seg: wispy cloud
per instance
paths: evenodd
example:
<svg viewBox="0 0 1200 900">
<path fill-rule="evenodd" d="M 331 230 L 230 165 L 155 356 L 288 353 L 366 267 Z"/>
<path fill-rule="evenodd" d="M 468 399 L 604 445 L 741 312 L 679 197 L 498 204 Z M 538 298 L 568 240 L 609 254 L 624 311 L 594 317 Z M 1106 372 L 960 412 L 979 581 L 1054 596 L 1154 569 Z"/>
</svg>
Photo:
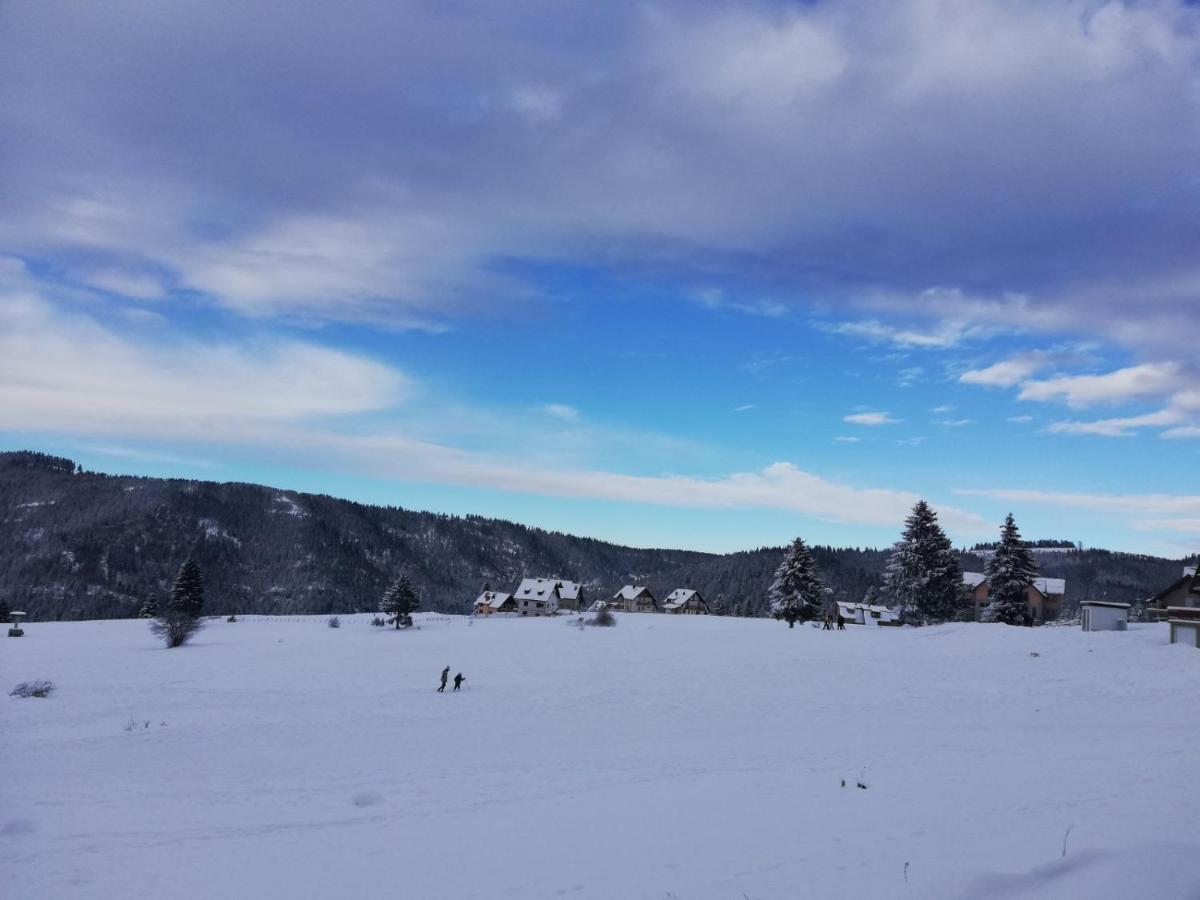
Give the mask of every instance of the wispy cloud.
<svg viewBox="0 0 1200 900">
<path fill-rule="evenodd" d="M 892 416 L 889 412 L 881 411 L 868 411 L 866 412 L 853 413 L 843 417 L 843 421 L 847 423 L 871 427 L 896 424 L 903 420 Z"/>
<path fill-rule="evenodd" d="M 757 404 L 750 403 L 748 404 L 744 404 L 734 408 L 734 413 L 741 413 L 750 411 L 758 408 Z"/>
<path fill-rule="evenodd" d="M 580 414 L 578 409 L 570 405 L 559 403 L 550 403 L 539 407 L 540 411 L 549 416 L 568 422 L 574 422 L 579 420 Z"/>
</svg>

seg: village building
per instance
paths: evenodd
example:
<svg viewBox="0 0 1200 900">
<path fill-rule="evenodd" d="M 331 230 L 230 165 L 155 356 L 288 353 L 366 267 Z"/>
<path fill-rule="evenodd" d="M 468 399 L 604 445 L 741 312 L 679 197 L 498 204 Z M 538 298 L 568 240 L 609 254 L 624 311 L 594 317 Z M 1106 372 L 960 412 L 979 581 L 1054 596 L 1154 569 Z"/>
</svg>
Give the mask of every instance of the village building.
<svg viewBox="0 0 1200 900">
<path fill-rule="evenodd" d="M 584 591 L 582 585 L 574 582 L 564 580 L 559 582 L 558 592 L 559 596 L 559 606 L 560 610 L 581 611 L 585 608 L 584 599 Z"/>
<path fill-rule="evenodd" d="M 541 616 L 556 615 L 560 605 L 559 587 L 560 580 L 552 578 L 525 578 L 513 595 L 517 612 L 522 616 Z"/>
<path fill-rule="evenodd" d="M 1145 605 L 1163 612 L 1171 607 L 1194 608 L 1200 608 L 1200 578 L 1197 578 L 1197 569 L 1195 565 L 1184 567 L 1182 577 L 1160 592 L 1149 599 Z"/>
<path fill-rule="evenodd" d="M 611 597 L 610 608 L 631 612 L 654 612 L 658 610 L 658 604 L 652 593 L 647 587 L 627 585 Z"/>
<path fill-rule="evenodd" d="M 1083 601 L 1080 605 L 1080 614 L 1082 629 L 1086 631 L 1105 631 L 1110 630 L 1123 631 L 1127 630 L 1130 604 L 1102 601 Z"/>
<path fill-rule="evenodd" d="M 885 606 L 841 601 L 837 601 L 837 613 L 846 624 L 866 625 L 875 627 L 896 625 L 900 625 L 900 618 L 897 612 Z"/>
<path fill-rule="evenodd" d="M 475 602 L 474 609 L 476 615 L 489 615 L 497 613 L 510 613 L 516 611 L 516 603 L 511 594 L 484 589 Z"/>
<path fill-rule="evenodd" d="M 673 591 L 666 597 L 663 603 L 663 611 L 668 613 L 679 614 L 708 615 L 710 611 L 708 605 L 702 596 L 697 590 L 680 588 Z"/>
<path fill-rule="evenodd" d="M 1065 593 L 1065 580 L 1056 578 L 1048 578 L 1038 577 L 1026 589 L 1027 613 L 1032 624 L 1038 625 L 1057 619 L 1061 610 Z M 974 608 L 974 621 L 982 621 L 982 613 L 990 602 L 990 583 L 987 574 L 975 572 L 962 572 L 963 593 Z"/>
</svg>

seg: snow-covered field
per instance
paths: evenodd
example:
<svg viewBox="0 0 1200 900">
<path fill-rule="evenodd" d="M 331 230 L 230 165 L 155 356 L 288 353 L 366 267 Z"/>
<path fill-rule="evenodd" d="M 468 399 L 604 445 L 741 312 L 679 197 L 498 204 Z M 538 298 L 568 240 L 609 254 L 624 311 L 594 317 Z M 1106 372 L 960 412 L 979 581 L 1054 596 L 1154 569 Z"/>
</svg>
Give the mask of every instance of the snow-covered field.
<svg viewBox="0 0 1200 900">
<path fill-rule="evenodd" d="M 6 898 L 524 898 L 1073 897 L 1200 898 L 1200 652 L 1168 644 L 1165 625 L 1134 626 L 1128 633 L 1083 634 L 1076 628 L 1026 629 L 981 625 L 826 632 L 760 620 L 623 615 L 616 628 L 578 630 L 561 619 L 482 621 L 420 615 L 421 629 L 397 633 L 346 615 L 334 631 L 320 617 L 211 621 L 192 646 L 166 651 L 137 620 L 28 625 L 24 639 L 0 641 L 0 687 L 46 677 L 59 687 L 48 700 L 0 697 L 0 895 Z M 445 664 L 469 679 L 460 695 L 433 691 Z"/>
</svg>

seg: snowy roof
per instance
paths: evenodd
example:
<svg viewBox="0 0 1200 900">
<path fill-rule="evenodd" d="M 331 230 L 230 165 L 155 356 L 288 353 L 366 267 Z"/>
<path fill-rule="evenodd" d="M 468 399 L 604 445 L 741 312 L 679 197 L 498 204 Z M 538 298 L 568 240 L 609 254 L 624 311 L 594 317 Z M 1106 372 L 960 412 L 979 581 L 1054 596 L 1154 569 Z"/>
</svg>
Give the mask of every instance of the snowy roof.
<svg viewBox="0 0 1200 900">
<path fill-rule="evenodd" d="M 498 608 L 511 598 L 510 594 L 493 591 L 485 591 L 476 599 L 476 606 L 484 605 L 494 608 Z"/>
<path fill-rule="evenodd" d="M 559 595 L 561 599 L 573 601 L 579 599 L 582 589 L 580 584 L 568 581 L 561 581 L 559 584 Z"/>
<path fill-rule="evenodd" d="M 643 595 L 652 596 L 647 588 L 643 586 L 638 586 L 626 585 L 615 594 L 613 599 L 630 600 L 634 600 Z"/>
<path fill-rule="evenodd" d="M 557 597 L 556 592 L 560 584 L 559 580 L 550 578 L 524 578 L 513 596 L 517 599 L 525 599 L 546 600 Z"/>
<path fill-rule="evenodd" d="M 1106 601 L 1085 600 L 1080 603 L 1081 606 L 1093 606 L 1114 608 L 1123 609 L 1130 609 L 1131 605 L 1127 603 L 1112 602 Z"/>
<path fill-rule="evenodd" d="M 1065 580 L 1058 578 L 1036 578 L 1033 583 L 1035 587 L 1045 595 L 1061 595 L 1065 594 Z"/>
<path fill-rule="evenodd" d="M 697 590 L 691 589 L 676 589 L 667 596 L 664 602 L 664 607 L 676 608 L 684 605 L 694 598 L 698 599 L 703 603 L 703 599 L 699 594 Z"/>
<path fill-rule="evenodd" d="M 1191 565 L 1189 566 L 1185 566 L 1183 570 L 1183 577 L 1195 577 L 1197 570 L 1197 565 Z"/>
<path fill-rule="evenodd" d="M 962 578 L 963 584 L 968 587 L 975 588 L 988 578 L 984 573 L 974 572 L 962 572 Z"/>
</svg>

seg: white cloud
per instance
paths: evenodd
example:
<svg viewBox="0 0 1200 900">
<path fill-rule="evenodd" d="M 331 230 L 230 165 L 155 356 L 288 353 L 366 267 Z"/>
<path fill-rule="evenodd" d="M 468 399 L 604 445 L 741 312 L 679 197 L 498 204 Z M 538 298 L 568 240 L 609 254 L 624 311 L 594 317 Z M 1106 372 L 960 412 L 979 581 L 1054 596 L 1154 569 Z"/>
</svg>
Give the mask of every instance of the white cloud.
<svg viewBox="0 0 1200 900">
<path fill-rule="evenodd" d="M 1034 421 L 1034 417 L 1030 415 L 1018 415 L 1018 416 L 1007 417 L 1007 421 L 1012 423 L 1025 424 Z"/>
<path fill-rule="evenodd" d="M 737 407 L 732 410 L 736 413 L 740 413 L 750 411 L 758 408 L 757 404 L 750 403 L 748 404 L 744 404 Z"/>
<path fill-rule="evenodd" d="M 959 378 L 959 382 L 992 387 L 1013 387 L 1052 363 L 1051 355 L 1038 351 L 1018 355 L 984 368 L 965 372 Z"/>
<path fill-rule="evenodd" d="M 1128 494 L 1061 492 L 1032 489 L 955 489 L 954 493 L 960 496 L 983 497 L 1017 503 L 1031 503 L 1107 512 L 1184 516 L 1200 516 L 1200 495 L 1174 494 Z"/>
<path fill-rule="evenodd" d="M 861 338 L 874 343 L 888 343 L 905 348 L 944 349 L 956 346 L 969 337 L 978 333 L 979 329 L 962 322 L 948 321 L 939 324 L 931 330 L 901 327 L 874 319 L 835 323 L 815 322 L 816 326 L 828 332 Z"/>
<path fill-rule="evenodd" d="M 956 407 L 950 404 L 944 404 L 942 405 L 936 406 L 930 409 L 930 412 L 937 415 L 945 415 L 954 411 Z"/>
<path fill-rule="evenodd" d="M 545 414 L 555 418 L 570 422 L 577 421 L 580 417 L 579 411 L 574 407 L 566 404 L 556 403 L 544 404 L 540 409 Z"/>
<path fill-rule="evenodd" d="M 1184 387 L 1184 370 L 1180 364 L 1172 362 L 1139 364 L 1099 375 L 1067 376 L 1044 380 L 1029 380 L 1022 383 L 1018 399 L 1038 401 L 1063 400 L 1069 407 L 1077 409 L 1105 403 L 1112 404 L 1168 395 Z"/>
<path fill-rule="evenodd" d="M 969 418 L 949 419 L 951 418 L 934 419 L 933 424 L 941 427 L 950 428 L 961 428 L 973 424 L 974 420 Z"/>
<path fill-rule="evenodd" d="M 1051 423 L 1047 428 L 1052 433 L 1097 435 L 1111 437 L 1131 437 L 1137 429 L 1172 425 L 1180 421 L 1180 414 L 1170 410 L 1161 410 L 1138 416 L 1091 421 L 1060 421 Z"/>
<path fill-rule="evenodd" d="M 847 423 L 873 427 L 900 423 L 903 420 L 893 417 L 889 412 L 881 411 L 870 411 L 851 414 L 844 416 L 843 421 Z"/>
<path fill-rule="evenodd" d="M 1161 434 L 1162 437 L 1168 439 L 1187 439 L 1200 438 L 1200 426 L 1179 426 L 1168 429 Z"/>
<path fill-rule="evenodd" d="M 838 443 L 857 443 L 861 442 L 861 438 L 854 436 L 838 436 L 833 439 Z"/>
</svg>

